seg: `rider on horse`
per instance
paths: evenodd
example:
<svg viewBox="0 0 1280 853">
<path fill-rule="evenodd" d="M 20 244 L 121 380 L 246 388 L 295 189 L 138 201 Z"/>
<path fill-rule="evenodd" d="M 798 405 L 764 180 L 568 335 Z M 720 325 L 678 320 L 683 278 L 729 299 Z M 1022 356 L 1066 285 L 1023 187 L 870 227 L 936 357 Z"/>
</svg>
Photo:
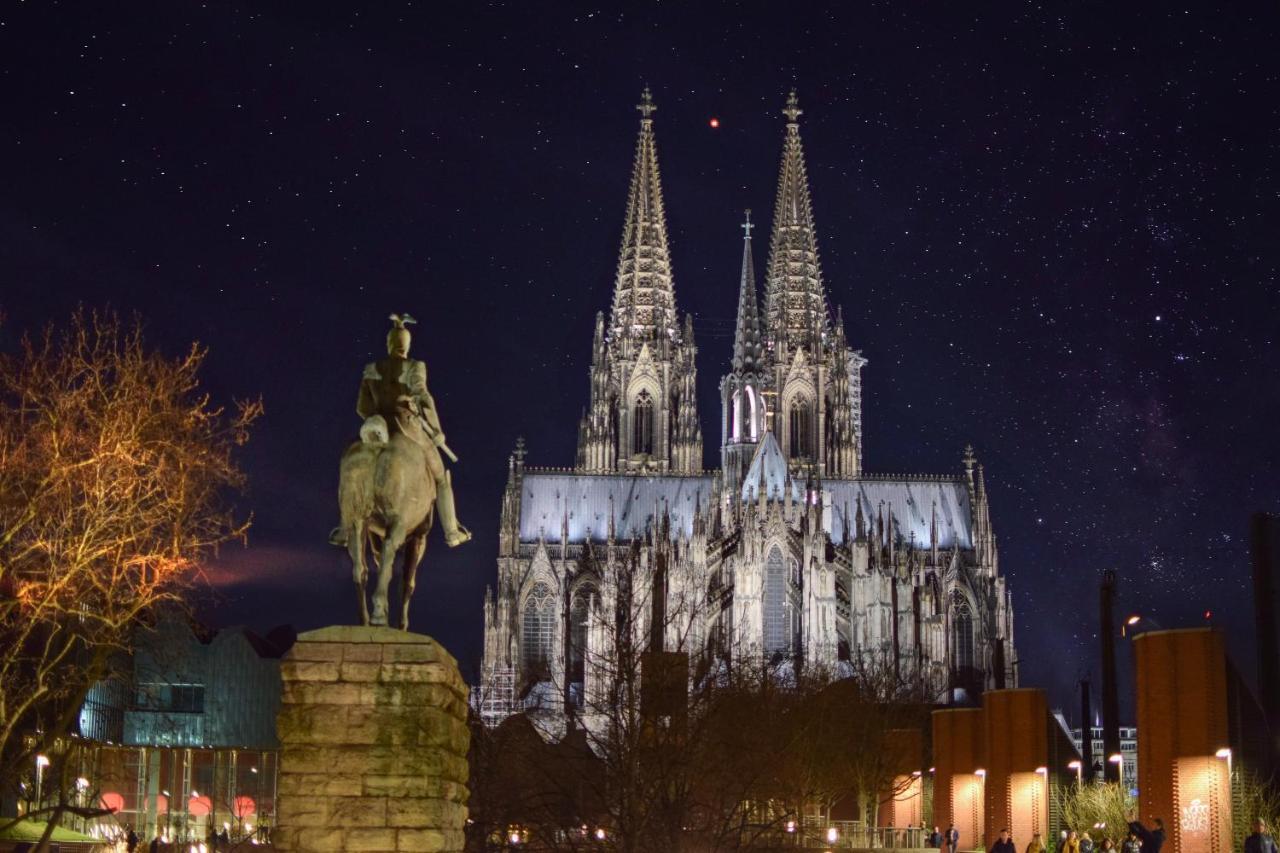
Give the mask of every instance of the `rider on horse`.
<svg viewBox="0 0 1280 853">
<path fill-rule="evenodd" d="M 388 358 L 367 364 L 362 377 L 356 411 L 364 421 L 360 436 L 367 442 L 387 441 L 391 433 L 399 432 L 422 448 L 426 461 L 426 474 L 434 480 L 436 488 L 436 505 L 447 545 L 454 547 L 471 539 L 471 533 L 458 522 L 449 472 L 445 468 L 439 449 L 448 450 L 434 401 L 427 387 L 427 369 L 423 361 L 408 358 L 411 335 L 405 325 L 417 322 L 407 314 L 402 316 L 392 314 L 391 319 L 394 324 L 387 337 Z M 346 532 L 338 527 L 331 536 L 331 543 L 346 547 Z"/>
</svg>

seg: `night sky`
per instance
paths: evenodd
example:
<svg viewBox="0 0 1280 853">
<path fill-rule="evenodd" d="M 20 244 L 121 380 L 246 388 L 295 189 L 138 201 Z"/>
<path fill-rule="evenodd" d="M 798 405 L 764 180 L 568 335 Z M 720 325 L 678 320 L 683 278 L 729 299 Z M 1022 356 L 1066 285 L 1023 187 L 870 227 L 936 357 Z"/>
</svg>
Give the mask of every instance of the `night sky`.
<svg viewBox="0 0 1280 853">
<path fill-rule="evenodd" d="M 757 210 L 756 265 L 763 268 L 782 140 L 785 90 L 797 87 L 826 287 L 865 357 L 865 464 L 868 471 L 955 473 L 970 441 L 986 466 L 1003 569 L 1011 579 L 1024 684 L 1047 686 L 1062 703 L 1081 674 L 1097 674 L 1096 579 L 1104 566 L 1121 572 L 1121 614 L 1140 609 L 1167 627 L 1198 624 L 1211 608 L 1248 672 L 1253 668 L 1247 529 L 1249 512 L 1280 509 L 1280 286 L 1280 15 L 1275 4 L 972 4 L 672 5 L 623 11 L 564 4 L 82 4 L 31 2 L 0 6 L 0 310 L 0 346 L 82 304 L 142 312 L 152 344 L 176 354 L 195 338 L 211 347 L 206 382 L 217 398 L 262 395 L 268 412 L 242 458 L 253 482 L 242 506 L 255 514 L 249 548 L 228 547 L 212 567 L 202 616 L 213 624 L 313 628 L 354 616 L 346 556 L 324 544 L 336 516 L 337 456 L 359 427 L 353 408 L 362 364 L 381 355 L 389 312 L 419 317 L 414 354 L 425 359 L 452 449 L 461 515 L 476 541 L 451 553 L 434 532 L 414 606 L 415 629 L 436 635 L 474 673 L 481 646 L 483 588 L 496 577 L 496 527 L 508 456 L 518 435 L 528 438 L 531 464 L 572 465 L 595 314 L 609 306 L 642 85 L 652 86 L 679 308 L 695 315 L 707 466 L 719 464 L 717 385 L 731 351 L 743 207 Z"/>
</svg>

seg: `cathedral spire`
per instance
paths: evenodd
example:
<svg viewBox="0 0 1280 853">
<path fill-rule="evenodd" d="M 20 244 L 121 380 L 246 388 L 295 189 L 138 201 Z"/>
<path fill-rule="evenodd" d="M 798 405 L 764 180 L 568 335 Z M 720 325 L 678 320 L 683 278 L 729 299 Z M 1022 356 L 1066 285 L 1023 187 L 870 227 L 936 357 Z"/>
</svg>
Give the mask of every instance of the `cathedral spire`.
<svg viewBox="0 0 1280 853">
<path fill-rule="evenodd" d="M 740 289 L 732 368 L 735 373 L 741 374 L 758 372 L 763 351 L 758 309 L 758 301 L 752 252 L 751 229 L 755 227 L 751 221 L 751 211 L 747 208 L 743 225 L 744 241 Z"/>
<path fill-rule="evenodd" d="M 767 274 L 766 314 L 769 343 L 776 353 L 785 357 L 783 350 L 804 345 L 812 354 L 830 325 L 817 248 L 816 233 L 798 120 L 802 113 L 794 88 L 789 95 L 783 112 L 787 119 Z"/>
<path fill-rule="evenodd" d="M 642 113 L 627 204 L 622 242 L 617 270 L 609 330 L 610 343 L 630 339 L 638 342 L 673 337 L 677 331 L 674 292 L 667 238 L 667 231 L 652 116 L 657 108 L 647 86 L 636 109 Z"/>
</svg>

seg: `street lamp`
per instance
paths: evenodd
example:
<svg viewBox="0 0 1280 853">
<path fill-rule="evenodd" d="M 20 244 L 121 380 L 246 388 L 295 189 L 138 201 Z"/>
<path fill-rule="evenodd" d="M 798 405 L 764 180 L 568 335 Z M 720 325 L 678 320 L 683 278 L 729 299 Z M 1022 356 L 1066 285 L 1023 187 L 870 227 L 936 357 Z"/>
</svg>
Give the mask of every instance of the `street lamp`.
<svg viewBox="0 0 1280 853">
<path fill-rule="evenodd" d="M 1082 769 L 1083 765 L 1080 760 L 1073 760 L 1067 764 L 1069 769 L 1075 770 L 1077 777 L 1077 787 L 1082 788 Z"/>
<path fill-rule="evenodd" d="M 978 835 L 985 838 L 985 778 L 988 772 L 983 768 L 976 768 L 973 774 L 978 778 L 979 786 L 979 808 L 982 819 L 980 824 L 982 828 Z"/>
<path fill-rule="evenodd" d="M 1108 759 L 1110 763 L 1116 764 L 1118 768 L 1118 774 L 1119 780 L 1122 786 L 1124 781 L 1124 768 L 1123 755 L 1120 753 L 1113 753 Z"/>
<path fill-rule="evenodd" d="M 35 756 L 36 774 L 36 798 L 37 810 L 42 806 L 42 781 L 44 768 L 49 767 L 50 761 L 46 755 L 39 754 Z"/>
<path fill-rule="evenodd" d="M 1232 762 L 1233 754 L 1231 748 L 1226 747 L 1216 750 L 1215 757 L 1227 760 L 1228 776 L 1228 785 L 1231 786 L 1232 774 Z"/>
<path fill-rule="evenodd" d="M 1045 765 L 1035 768 L 1035 773 L 1039 776 L 1044 786 L 1045 808 L 1045 813 L 1047 816 L 1048 810 L 1049 789 L 1048 776 L 1048 769 Z M 1039 825 L 1033 827 L 1033 831 L 1039 831 Z"/>
</svg>

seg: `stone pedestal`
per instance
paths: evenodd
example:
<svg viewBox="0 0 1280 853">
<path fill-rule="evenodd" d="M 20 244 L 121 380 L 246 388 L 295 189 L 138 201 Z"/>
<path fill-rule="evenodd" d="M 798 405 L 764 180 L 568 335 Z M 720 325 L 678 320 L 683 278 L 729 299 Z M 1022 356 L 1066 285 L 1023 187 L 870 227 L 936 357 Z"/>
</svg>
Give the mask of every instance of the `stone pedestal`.
<svg viewBox="0 0 1280 853">
<path fill-rule="evenodd" d="M 302 634 L 282 662 L 283 697 L 277 725 L 280 742 L 278 824 L 272 838 L 278 850 L 299 853 L 349 851 L 437 853 L 464 849 L 468 770 L 467 688 L 450 653 L 429 637 L 388 628 L 335 626 Z"/>
</svg>

